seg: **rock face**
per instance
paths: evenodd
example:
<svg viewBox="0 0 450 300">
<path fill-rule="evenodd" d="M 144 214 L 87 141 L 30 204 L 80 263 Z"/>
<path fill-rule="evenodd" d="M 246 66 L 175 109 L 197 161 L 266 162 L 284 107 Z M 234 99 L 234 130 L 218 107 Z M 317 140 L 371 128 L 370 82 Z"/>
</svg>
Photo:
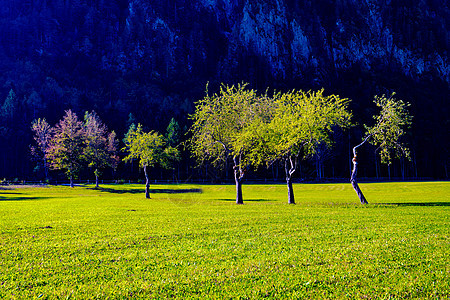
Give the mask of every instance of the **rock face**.
<svg viewBox="0 0 450 300">
<path fill-rule="evenodd" d="M 369 0 L 364 1 L 344 0 L 331 1 L 249 0 L 164 0 L 73 1 L 54 1 L 53 6 L 46 1 L 21 1 L 25 4 L 2 0 L 0 29 L 4 38 L 1 45 L 8 56 L 17 50 L 16 55 L 31 57 L 60 57 L 87 56 L 100 70 L 112 70 L 122 72 L 149 70 L 151 78 L 172 76 L 181 71 L 198 76 L 227 78 L 233 73 L 241 74 L 238 79 L 251 79 L 251 74 L 263 72 L 267 81 L 301 78 L 311 81 L 327 81 L 340 72 L 355 68 L 366 71 L 387 68 L 416 79 L 430 72 L 449 83 L 448 50 L 448 33 L 446 25 L 449 15 L 449 8 L 440 1 L 415 1 Z"/>
</svg>

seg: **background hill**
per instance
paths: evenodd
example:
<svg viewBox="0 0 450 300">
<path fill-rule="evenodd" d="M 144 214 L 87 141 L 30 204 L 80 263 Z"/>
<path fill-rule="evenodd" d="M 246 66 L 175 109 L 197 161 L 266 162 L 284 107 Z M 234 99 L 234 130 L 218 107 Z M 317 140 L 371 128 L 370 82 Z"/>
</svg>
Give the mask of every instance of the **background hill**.
<svg viewBox="0 0 450 300">
<path fill-rule="evenodd" d="M 369 123 L 374 112 L 373 95 L 397 92 L 397 97 L 411 103 L 411 113 L 414 119 L 408 142 L 412 151 L 412 162 L 394 164 L 392 171 L 395 176 L 421 177 L 448 178 L 449 158 L 449 88 L 450 72 L 448 53 L 450 37 L 448 32 L 450 16 L 447 1 L 351 0 L 292 1 L 288 0 L 247 1 L 239 0 L 97 0 L 0 0 L 0 178 L 40 178 L 29 158 L 29 146 L 32 142 L 30 123 L 35 118 L 44 117 L 53 125 L 62 117 L 65 109 L 71 108 L 81 116 L 88 110 L 95 110 L 110 129 L 115 130 L 121 139 L 131 122 L 139 122 L 150 129 L 164 131 L 173 116 L 184 129 L 189 125 L 188 114 L 192 113 L 195 101 L 203 97 L 206 83 L 210 81 L 210 91 L 214 91 L 221 82 L 228 83 L 249 82 L 251 87 L 259 90 L 316 89 L 323 87 L 328 92 L 352 99 L 351 107 L 356 123 Z M 320 159 L 326 176 L 344 177 L 349 175 L 349 147 L 361 140 L 362 129 L 356 128 L 337 137 L 337 153 Z M 375 176 L 375 164 L 362 168 L 363 176 Z M 187 158 L 180 176 L 186 176 L 188 167 L 195 164 Z M 128 167 L 121 165 L 117 176 L 127 176 Z M 373 150 L 368 149 L 366 157 L 371 158 Z M 316 164 L 310 164 L 311 170 L 317 169 Z"/>
</svg>

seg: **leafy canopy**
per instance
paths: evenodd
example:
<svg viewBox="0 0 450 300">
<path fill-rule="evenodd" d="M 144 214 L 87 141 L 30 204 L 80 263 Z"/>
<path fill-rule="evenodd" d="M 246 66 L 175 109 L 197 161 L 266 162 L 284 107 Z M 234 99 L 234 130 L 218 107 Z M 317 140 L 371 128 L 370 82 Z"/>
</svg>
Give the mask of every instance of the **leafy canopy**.
<svg viewBox="0 0 450 300">
<path fill-rule="evenodd" d="M 70 110 L 67 110 L 65 115 L 61 121 L 55 126 L 53 138 L 51 139 L 51 143 L 48 150 L 48 154 L 50 165 L 52 169 L 66 169 L 66 175 L 70 178 L 75 177 L 83 165 L 84 155 L 83 147 L 85 139 L 85 135 L 83 125 L 75 113 Z"/>
<path fill-rule="evenodd" d="M 201 163 L 208 160 L 217 165 L 223 164 L 229 156 L 239 159 L 235 161 L 241 167 L 251 164 L 256 157 L 253 151 L 254 147 L 259 141 L 256 134 L 256 124 L 260 123 L 268 115 L 270 99 L 266 96 L 258 96 L 256 91 L 252 89 L 247 89 L 247 84 L 239 84 L 235 86 L 222 85 L 219 92 L 211 96 L 206 91 L 206 96 L 201 100 L 196 103 L 196 108 L 194 113 L 191 117 L 193 124 L 190 130 L 192 136 L 190 141 L 191 148 L 194 155 Z"/>
<path fill-rule="evenodd" d="M 171 161 L 179 159 L 179 151 L 175 148 L 169 145 L 165 137 L 157 132 L 153 131 L 148 132 L 144 132 L 140 123 L 137 127 L 131 125 L 130 128 L 124 139 L 125 145 L 123 150 L 129 153 L 124 159 L 124 161 L 130 161 L 134 159 L 138 159 L 140 167 L 144 168 L 153 166 L 158 164 L 165 168 L 171 167 Z"/>
<path fill-rule="evenodd" d="M 93 167 L 97 176 L 100 174 L 100 169 L 110 166 L 114 168 L 118 165 L 117 147 L 117 143 L 115 131 L 109 133 L 107 128 L 98 115 L 93 111 L 92 113 L 86 112 L 84 119 L 85 139 L 84 155 L 88 164 L 88 167 Z"/>
<path fill-rule="evenodd" d="M 408 103 L 394 98 L 395 94 L 394 92 L 388 99 L 385 95 L 379 96 L 375 96 L 374 102 L 381 110 L 379 114 L 373 117 L 377 123 L 372 127 L 365 126 L 367 131 L 366 136 L 372 138 L 368 141 L 373 145 L 377 146 L 380 151 L 381 161 L 384 163 L 391 164 L 393 158 L 398 158 L 402 156 L 409 158 L 409 151 L 400 140 L 405 135 L 405 129 L 411 125 L 412 118 L 407 109 L 411 105 Z"/>
<path fill-rule="evenodd" d="M 279 93 L 275 95 L 275 110 L 273 118 L 267 126 L 266 133 L 267 154 L 269 163 L 270 162 L 293 155 L 297 157 L 302 149 L 307 154 L 314 154 L 320 144 L 326 145 L 327 147 L 332 145 L 331 134 L 336 127 L 344 128 L 350 126 L 351 113 L 348 110 L 349 99 L 342 99 L 336 95 L 331 95 L 327 96 L 323 95 L 324 89 L 317 91 L 293 91 L 285 93 Z"/>
</svg>

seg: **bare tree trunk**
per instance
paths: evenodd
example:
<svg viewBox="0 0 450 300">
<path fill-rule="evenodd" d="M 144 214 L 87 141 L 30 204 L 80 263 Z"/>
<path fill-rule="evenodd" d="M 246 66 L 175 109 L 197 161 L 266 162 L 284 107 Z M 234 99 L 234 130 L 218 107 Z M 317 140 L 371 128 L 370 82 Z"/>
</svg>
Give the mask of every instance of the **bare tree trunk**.
<svg viewBox="0 0 450 300">
<path fill-rule="evenodd" d="M 357 163 L 354 162 L 354 167 L 353 169 L 351 183 L 353 188 L 357 194 L 357 195 L 360 200 L 361 204 L 368 204 L 368 203 L 365 197 L 360 189 L 358 184 L 356 180 L 356 176 L 357 166 L 356 168 Z"/>
<path fill-rule="evenodd" d="M 73 188 L 74 188 L 73 176 L 71 174 L 70 179 L 70 187 Z"/>
<path fill-rule="evenodd" d="M 295 201 L 294 193 L 293 189 L 292 180 L 289 178 L 288 180 L 287 178 L 288 195 L 288 203 L 291 204 L 296 204 Z"/>
<path fill-rule="evenodd" d="M 291 156 L 288 156 L 290 157 L 285 159 L 285 165 L 286 179 L 288 191 L 288 203 L 291 204 L 295 204 L 295 200 L 292 182 L 292 176 L 296 169 L 296 163 L 294 163 Z"/>
<path fill-rule="evenodd" d="M 240 179 L 236 178 L 235 177 L 236 189 L 236 204 L 243 204 L 242 187 L 242 181 Z"/>
<path fill-rule="evenodd" d="M 147 170 L 147 166 L 144 166 L 144 172 L 146 180 L 145 195 L 146 198 L 149 199 L 150 199 L 150 193 L 149 188 L 150 184 Z"/>
<path fill-rule="evenodd" d="M 94 173 L 95 173 L 96 183 L 95 187 L 96 189 L 99 188 L 98 169 L 96 169 Z"/>
<path fill-rule="evenodd" d="M 370 135 L 365 138 L 363 142 L 353 148 L 353 155 L 354 155 L 352 160 L 353 164 L 353 168 L 350 181 L 362 205 L 363 204 L 368 204 L 368 203 L 362 192 L 359 187 L 356 179 L 357 173 L 357 164 L 358 166 L 357 157 L 357 148 L 361 146 L 369 139 L 371 135 Z"/>
<path fill-rule="evenodd" d="M 242 183 L 244 175 L 244 172 L 238 162 L 237 157 L 234 157 L 234 165 L 233 170 L 234 168 L 234 173 L 236 188 L 236 204 L 243 204 L 242 187 Z"/>
</svg>

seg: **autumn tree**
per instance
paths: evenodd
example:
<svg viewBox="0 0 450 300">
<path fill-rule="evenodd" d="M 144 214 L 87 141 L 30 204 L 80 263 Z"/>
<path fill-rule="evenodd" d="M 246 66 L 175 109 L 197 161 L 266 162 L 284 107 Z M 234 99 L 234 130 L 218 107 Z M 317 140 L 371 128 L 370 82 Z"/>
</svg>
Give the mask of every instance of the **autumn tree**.
<svg viewBox="0 0 450 300">
<path fill-rule="evenodd" d="M 234 175 L 236 187 L 236 204 L 243 204 L 242 189 L 242 183 L 246 172 L 249 166 L 256 164 L 260 157 L 257 152 L 252 151 L 259 141 L 258 137 L 255 133 L 256 124 L 267 110 L 262 108 L 267 101 L 268 96 L 258 96 L 255 90 L 247 89 L 247 84 L 241 84 L 236 86 L 231 86 L 221 85 L 220 92 L 211 96 L 206 91 L 206 96 L 201 100 L 197 102 L 194 114 L 191 117 L 193 124 L 190 130 L 191 135 L 190 144 L 193 153 L 199 162 L 211 161 L 217 166 L 226 166 L 228 158 L 232 158 Z"/>
<path fill-rule="evenodd" d="M 70 181 L 70 186 L 74 187 L 73 179 L 77 177 L 78 173 L 83 166 L 84 156 L 84 150 L 85 136 L 83 124 L 78 118 L 76 114 L 70 110 L 66 110 L 63 118 L 54 128 L 54 134 L 47 153 L 48 160 L 51 168 L 57 170 L 65 170 L 65 172 Z"/>
<path fill-rule="evenodd" d="M 375 125 L 371 127 L 365 126 L 366 132 L 362 142 L 353 148 L 353 160 L 352 158 L 353 167 L 350 181 L 360 200 L 361 204 L 367 204 L 368 202 L 360 189 L 357 182 L 358 158 L 358 149 L 368 142 L 376 147 L 381 158 L 381 162 L 390 165 L 394 158 L 405 157 L 409 159 L 409 151 L 400 140 L 405 135 L 405 129 L 410 126 L 412 118 L 407 110 L 409 104 L 394 98 L 395 92 L 388 98 L 384 95 L 375 97 L 374 103 L 381 109 L 379 114 L 374 116 Z"/>
<path fill-rule="evenodd" d="M 119 158 L 117 152 L 118 140 L 117 142 L 115 131 L 109 132 L 105 124 L 104 125 L 98 115 L 94 111 L 90 113 L 87 111 L 84 117 L 84 127 L 85 139 L 84 156 L 90 168 L 94 169 L 94 173 L 96 180 L 96 189 L 99 185 L 99 177 L 101 174 L 101 170 L 107 167 L 117 168 Z"/>
<path fill-rule="evenodd" d="M 268 165 L 272 164 L 277 161 L 283 162 L 284 166 L 288 191 L 288 203 L 295 204 L 292 180 L 294 174 L 298 167 L 299 160 L 302 156 L 306 157 L 310 155 L 316 154 L 321 147 L 330 147 L 333 143 L 331 136 L 335 128 L 344 128 L 350 125 L 351 114 L 347 108 L 349 101 L 348 99 L 342 99 L 336 95 L 325 96 L 323 89 L 316 91 L 294 91 L 276 94 L 274 102 L 275 106 L 273 119 L 264 126 L 259 126 L 264 142 L 260 144 L 262 147 L 259 151 L 263 154 Z"/>
<path fill-rule="evenodd" d="M 51 141 L 53 129 L 51 127 L 47 122 L 45 118 L 38 118 L 32 122 L 31 128 L 34 134 L 34 139 L 37 146 L 31 146 L 31 153 L 32 155 L 44 169 L 45 179 L 48 179 L 48 169 L 49 169 L 47 157 L 49 148 L 51 144 Z"/>
<path fill-rule="evenodd" d="M 150 192 L 149 188 L 150 184 L 149 177 L 149 172 L 148 168 L 156 165 L 157 164 L 165 168 L 171 167 L 171 161 L 179 159 L 179 153 L 178 149 L 169 145 L 165 137 L 157 132 L 154 131 L 146 132 L 142 129 L 142 125 L 138 124 L 137 128 L 132 125 L 129 130 L 124 139 L 125 144 L 124 151 L 128 152 L 128 154 L 124 159 L 124 161 L 132 161 L 133 159 L 137 159 L 141 168 L 143 168 L 146 180 L 146 187 L 145 192 L 146 198 L 150 198 Z"/>
</svg>

